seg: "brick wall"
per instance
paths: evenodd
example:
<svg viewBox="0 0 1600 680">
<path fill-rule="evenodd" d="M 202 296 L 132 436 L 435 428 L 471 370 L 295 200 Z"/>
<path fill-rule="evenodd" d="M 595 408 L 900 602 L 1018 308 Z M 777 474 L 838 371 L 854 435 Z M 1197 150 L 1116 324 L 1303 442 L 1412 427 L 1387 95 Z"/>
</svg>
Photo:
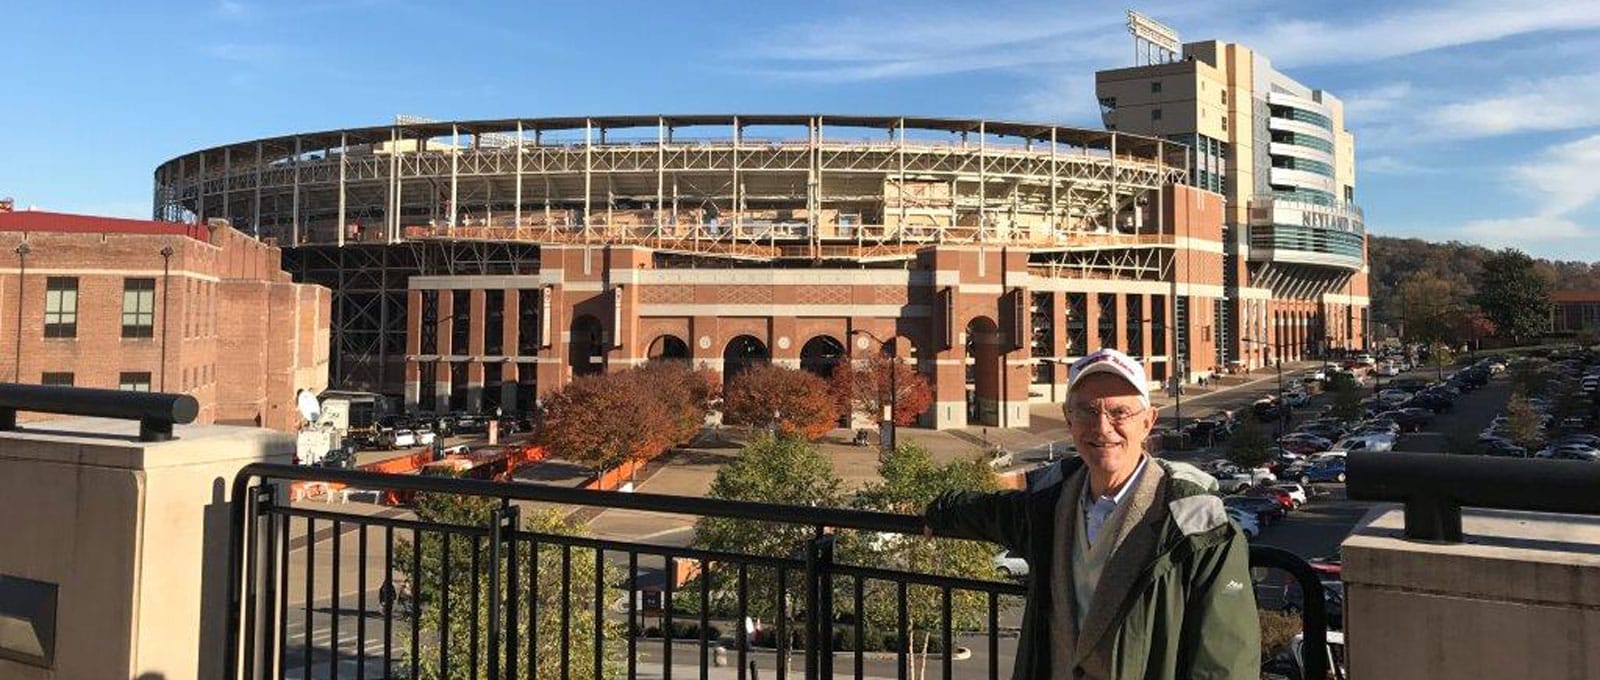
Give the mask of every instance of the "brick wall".
<svg viewBox="0 0 1600 680">
<path fill-rule="evenodd" d="M 197 422 L 256 423 L 288 430 L 299 424 L 273 411 L 293 413 L 293 397 L 297 388 L 321 389 L 327 384 L 330 294 L 328 289 L 292 283 L 278 265 L 278 251 L 225 226 L 195 232 L 200 238 L 172 234 L 0 232 L 0 309 L 0 379 L 39 384 L 46 373 L 70 373 L 76 387 L 118 388 L 124 374 L 149 374 L 150 390 L 192 394 L 201 403 Z M 47 288 L 51 278 L 76 280 L 75 332 L 64 338 L 45 338 Z M 148 315 L 149 337 L 124 337 L 124 290 L 133 278 L 153 281 Z M 24 240 L 28 246 L 25 256 L 16 254 Z"/>
</svg>

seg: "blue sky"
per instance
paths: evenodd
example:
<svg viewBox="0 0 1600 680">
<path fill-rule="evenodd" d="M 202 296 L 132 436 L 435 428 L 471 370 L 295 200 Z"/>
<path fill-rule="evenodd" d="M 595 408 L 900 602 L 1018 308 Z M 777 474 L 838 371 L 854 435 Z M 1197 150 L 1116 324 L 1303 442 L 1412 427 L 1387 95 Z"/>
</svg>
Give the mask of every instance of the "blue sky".
<svg viewBox="0 0 1600 680">
<path fill-rule="evenodd" d="M 401 113 L 448 119 L 628 113 L 848 113 L 964 116 L 1045 121 L 1099 128 L 1092 86 L 1094 70 L 1130 65 L 1132 44 L 1122 25 L 1126 2 L 649 2 L 563 3 L 522 0 L 456 3 L 380 0 L 64 3 L 11 0 L 0 55 L 6 86 L 0 126 L 9 136 L 0 155 L 0 194 L 42 209 L 131 216 L 149 215 L 152 171 L 159 163 L 189 150 L 283 133 L 387 123 Z M 1600 260 L 1600 3 L 1593 0 L 1386 2 L 1163 2 L 1134 5 L 1179 30 L 1184 40 L 1218 39 L 1250 44 L 1291 76 L 1344 98 L 1357 144 L 1359 201 L 1373 233 L 1516 246 L 1547 258 Z"/>
</svg>

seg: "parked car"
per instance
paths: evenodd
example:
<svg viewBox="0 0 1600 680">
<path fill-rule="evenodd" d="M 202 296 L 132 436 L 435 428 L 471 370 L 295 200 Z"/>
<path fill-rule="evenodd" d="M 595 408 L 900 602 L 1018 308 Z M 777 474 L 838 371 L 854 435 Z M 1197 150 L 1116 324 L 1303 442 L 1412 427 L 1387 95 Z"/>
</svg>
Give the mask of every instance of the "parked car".
<svg viewBox="0 0 1600 680">
<path fill-rule="evenodd" d="M 1296 508 L 1305 504 L 1309 499 L 1309 489 L 1301 484 L 1293 482 L 1278 482 L 1273 488 L 1280 489 L 1288 493 Z"/>
<path fill-rule="evenodd" d="M 1556 444 L 1565 444 L 1569 443 L 1580 444 L 1584 444 L 1595 448 L 1600 449 L 1600 436 L 1584 433 L 1576 433 L 1563 436 L 1551 443 Z"/>
<path fill-rule="evenodd" d="M 1329 450 L 1332 446 L 1333 442 L 1326 438 L 1307 433 L 1292 433 L 1280 439 L 1280 445 L 1284 450 L 1294 453 L 1304 455 Z"/>
<path fill-rule="evenodd" d="M 1392 450 L 1395 440 L 1392 435 L 1374 433 L 1365 435 L 1353 435 L 1336 443 L 1328 451 L 1335 451 L 1352 452 L 1356 451 L 1367 452 L 1382 452 Z"/>
<path fill-rule="evenodd" d="M 1254 515 L 1262 527 L 1268 526 L 1286 517 L 1287 511 L 1274 499 L 1246 496 L 1228 496 L 1223 499 L 1225 507 L 1238 508 Z"/>
<path fill-rule="evenodd" d="M 1258 519 L 1255 514 L 1241 508 L 1233 507 L 1227 507 L 1226 511 L 1231 520 L 1236 524 L 1247 539 L 1254 539 L 1259 535 L 1261 527 Z"/>
<path fill-rule="evenodd" d="M 1291 494 L 1287 491 L 1275 486 L 1257 486 L 1245 490 L 1242 495 L 1267 498 L 1274 500 L 1286 510 L 1294 510 L 1297 506 Z"/>
<path fill-rule="evenodd" d="M 390 449 L 412 448 L 418 445 L 415 432 L 409 429 L 393 429 L 386 432 L 384 436 L 384 445 Z"/>
<path fill-rule="evenodd" d="M 1276 475 L 1265 467 L 1247 470 L 1229 467 L 1213 475 L 1218 479 L 1220 489 L 1228 492 L 1239 493 L 1264 482 L 1273 482 L 1278 481 Z"/>
<path fill-rule="evenodd" d="M 1012 579 L 1020 579 L 1029 576 L 1029 564 L 1021 557 L 1013 555 L 1007 551 L 1002 551 L 993 557 L 993 565 L 1004 577 Z"/>
<path fill-rule="evenodd" d="M 1323 482 L 1331 482 L 1344 483 L 1346 479 L 1344 460 L 1339 459 L 1308 467 L 1301 471 L 1299 481 L 1303 484 L 1308 484 Z"/>
</svg>

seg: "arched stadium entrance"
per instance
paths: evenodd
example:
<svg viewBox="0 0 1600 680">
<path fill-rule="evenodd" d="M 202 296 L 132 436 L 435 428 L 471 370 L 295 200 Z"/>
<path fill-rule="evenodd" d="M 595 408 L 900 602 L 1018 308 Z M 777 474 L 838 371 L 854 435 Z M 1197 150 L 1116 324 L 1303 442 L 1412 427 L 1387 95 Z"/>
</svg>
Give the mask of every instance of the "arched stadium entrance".
<svg viewBox="0 0 1600 680">
<path fill-rule="evenodd" d="M 652 362 L 659 361 L 679 361 L 688 362 L 691 358 L 689 347 L 685 341 L 673 335 L 662 335 L 653 340 L 647 350 L 647 359 Z"/>
<path fill-rule="evenodd" d="M 571 338 L 568 345 L 569 363 L 573 377 L 601 373 L 604 369 L 604 360 L 602 343 L 603 327 L 598 319 L 590 315 L 582 315 L 575 318 L 571 326 Z"/>
<path fill-rule="evenodd" d="M 761 340 L 749 335 L 740 335 L 731 340 L 726 347 L 723 356 L 723 383 L 725 388 L 742 371 L 754 365 L 770 363 L 771 358 L 769 349 Z"/>
<path fill-rule="evenodd" d="M 965 350 L 967 374 L 967 414 L 969 424 L 996 426 L 1000 425 L 1001 389 L 1000 381 L 1002 356 L 999 350 L 999 334 L 997 325 L 991 318 L 979 316 L 973 319 L 967 324 Z"/>
<path fill-rule="evenodd" d="M 844 360 L 846 354 L 844 344 L 834 337 L 827 335 L 821 335 L 811 338 L 802 348 L 800 354 L 800 368 L 826 379 L 830 377 L 837 366 Z"/>
</svg>

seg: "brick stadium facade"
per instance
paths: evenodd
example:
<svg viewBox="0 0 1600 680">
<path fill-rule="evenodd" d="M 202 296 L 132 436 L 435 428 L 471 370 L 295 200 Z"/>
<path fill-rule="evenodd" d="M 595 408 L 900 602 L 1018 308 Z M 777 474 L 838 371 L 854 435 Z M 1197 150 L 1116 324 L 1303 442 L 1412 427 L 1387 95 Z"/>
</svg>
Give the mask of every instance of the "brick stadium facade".
<svg viewBox="0 0 1600 680">
<path fill-rule="evenodd" d="M 157 218 L 179 222 L 224 217 L 286 247 L 286 270 L 334 289 L 335 383 L 395 394 L 412 410 L 523 408 L 577 376 L 660 359 L 683 359 L 732 375 L 749 362 L 771 362 L 825 372 L 832 363 L 882 350 L 873 335 L 930 379 L 937 402 L 922 418 L 931 427 L 1025 425 L 1029 402 L 1063 398 L 1066 362 L 1095 347 L 1116 346 L 1142 358 L 1154 381 L 1199 375 L 1264 364 L 1270 352 L 1242 346 L 1238 338 L 1260 338 L 1287 360 L 1365 341 L 1345 310 L 1365 307 L 1363 273 L 1333 271 L 1338 289 L 1290 300 L 1249 284 L 1238 242 L 1223 237 L 1224 198 L 1187 184 L 1187 147 L 1160 139 L 1042 125 L 973 120 L 801 116 L 547 119 L 422 123 L 298 135 L 208 149 L 175 159 L 157 169 Z M 720 128 L 711 139 L 685 135 L 708 127 Z"/>
<path fill-rule="evenodd" d="M 0 249 L 9 261 L 0 266 L 0 316 L 9 327 L 2 332 L 7 349 L 0 354 L 0 377 L 21 382 L 190 393 L 201 403 L 197 422 L 249 424 L 293 431 L 300 421 L 293 402 L 298 389 L 322 390 L 327 386 L 331 292 L 320 286 L 293 283 L 281 268 L 279 250 L 223 225 L 205 226 L 41 212 L 0 212 Z"/>
</svg>

